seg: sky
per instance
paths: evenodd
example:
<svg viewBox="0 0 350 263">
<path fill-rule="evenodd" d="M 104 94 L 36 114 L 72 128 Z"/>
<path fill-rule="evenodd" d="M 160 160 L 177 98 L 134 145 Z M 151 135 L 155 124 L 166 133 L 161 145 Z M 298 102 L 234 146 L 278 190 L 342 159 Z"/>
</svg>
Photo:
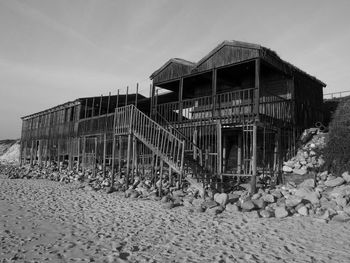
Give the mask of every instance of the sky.
<svg viewBox="0 0 350 263">
<path fill-rule="evenodd" d="M 139 82 L 141 92 L 145 95 L 149 94 L 150 75 L 170 58 L 177 57 L 196 62 L 224 40 L 236 40 L 259 44 L 276 51 L 284 59 L 326 83 L 325 93 L 346 90 L 350 90 L 347 82 L 350 70 L 350 57 L 348 47 L 350 47 L 350 1 L 273 0 L 215 0 L 168 0 L 18 0 L 0 0 L 0 139 L 20 138 L 21 129 L 21 117 L 80 97 L 106 95 L 110 92 L 115 95 L 118 89 L 124 90 L 128 85 L 132 91 Z"/>
</svg>

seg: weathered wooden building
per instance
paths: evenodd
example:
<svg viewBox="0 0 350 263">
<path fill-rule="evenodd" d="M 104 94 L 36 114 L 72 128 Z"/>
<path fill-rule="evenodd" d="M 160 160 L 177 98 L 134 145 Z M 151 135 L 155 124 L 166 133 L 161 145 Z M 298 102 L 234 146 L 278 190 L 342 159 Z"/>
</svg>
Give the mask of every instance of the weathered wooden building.
<svg viewBox="0 0 350 263">
<path fill-rule="evenodd" d="M 149 98 L 133 95 L 125 95 L 79 99 L 23 118 L 22 143 L 22 161 L 43 163 L 54 160 L 67 160 L 71 169 L 74 162 L 79 165 L 102 163 L 105 168 L 109 163 L 114 171 L 126 166 L 126 176 L 140 172 L 138 164 L 148 164 L 154 168 L 159 167 L 161 176 L 165 166 L 169 168 L 169 175 L 177 174 L 181 177 L 183 173 L 190 172 L 196 176 L 200 174 L 203 182 L 224 182 L 226 177 L 249 176 L 254 180 L 256 176 L 275 175 L 281 170 L 282 161 L 294 152 L 297 139 L 303 129 L 313 126 L 318 121 L 322 121 L 323 89 L 326 85 L 321 81 L 283 60 L 273 51 L 259 45 L 235 41 L 225 41 L 196 63 L 177 58 L 171 59 L 151 75 L 152 84 Z"/>
</svg>

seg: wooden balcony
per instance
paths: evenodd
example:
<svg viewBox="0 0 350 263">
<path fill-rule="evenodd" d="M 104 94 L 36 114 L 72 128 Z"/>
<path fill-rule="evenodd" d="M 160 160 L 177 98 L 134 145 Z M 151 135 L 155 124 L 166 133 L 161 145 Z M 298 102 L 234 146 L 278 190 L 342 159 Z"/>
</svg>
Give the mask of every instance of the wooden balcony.
<svg viewBox="0 0 350 263">
<path fill-rule="evenodd" d="M 256 89 L 245 89 L 218 94 L 215 96 L 208 96 L 161 104 L 156 106 L 158 116 L 157 121 L 161 122 L 165 119 L 168 123 L 175 124 L 195 123 L 198 125 L 209 122 L 213 120 L 219 120 L 223 123 L 228 124 L 236 124 L 249 123 L 258 120 L 265 122 L 281 122 L 290 123 L 293 119 L 293 115 L 291 105 L 291 101 L 279 96 L 265 92 L 259 96 L 259 100 L 256 100 Z M 255 106 L 258 102 L 258 107 Z"/>
</svg>

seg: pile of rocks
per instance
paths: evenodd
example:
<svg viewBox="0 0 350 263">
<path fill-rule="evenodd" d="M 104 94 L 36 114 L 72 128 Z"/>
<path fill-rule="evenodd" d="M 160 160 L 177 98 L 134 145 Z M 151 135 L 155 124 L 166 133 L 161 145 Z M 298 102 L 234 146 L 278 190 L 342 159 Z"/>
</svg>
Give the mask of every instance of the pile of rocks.
<svg viewBox="0 0 350 263">
<path fill-rule="evenodd" d="M 59 170 L 56 166 L 42 167 L 36 166 L 32 167 L 28 166 L 22 166 L 22 167 L 10 165 L 0 165 L 0 173 L 6 176 L 10 179 L 47 179 L 61 182 L 65 183 L 80 182 L 85 182 L 94 190 L 99 190 L 110 186 L 111 174 L 110 172 L 107 172 L 105 176 L 101 170 L 96 171 L 94 174 L 92 170 L 87 169 L 84 173 L 80 171 L 64 169 Z"/>
<path fill-rule="evenodd" d="M 304 175 L 310 171 L 316 170 L 323 166 L 325 162 L 322 153 L 322 151 L 326 144 L 326 139 L 327 133 L 320 132 L 317 128 L 313 128 L 304 131 L 303 135 L 301 136 L 301 140 L 302 146 L 298 150 L 296 156 L 295 156 L 286 162 L 284 162 L 283 168 L 283 172 L 287 174 L 292 173 L 300 175 Z"/>
</svg>

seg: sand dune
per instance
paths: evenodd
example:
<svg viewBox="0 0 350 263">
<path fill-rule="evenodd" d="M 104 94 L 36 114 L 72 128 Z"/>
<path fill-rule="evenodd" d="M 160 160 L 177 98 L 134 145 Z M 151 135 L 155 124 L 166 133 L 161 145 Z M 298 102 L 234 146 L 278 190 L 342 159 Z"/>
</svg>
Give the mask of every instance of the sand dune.
<svg viewBox="0 0 350 263">
<path fill-rule="evenodd" d="M 0 262 L 350 262 L 350 223 L 323 223 L 311 218 L 291 217 L 283 219 L 253 218 L 253 214 L 227 211 L 215 217 L 207 213 L 192 212 L 185 207 L 179 207 L 169 210 L 162 208 L 159 202 L 141 199 L 126 199 L 117 193 L 109 194 L 82 189 L 80 184 L 67 185 L 45 180 L 20 180 L 0 179 Z"/>
</svg>

